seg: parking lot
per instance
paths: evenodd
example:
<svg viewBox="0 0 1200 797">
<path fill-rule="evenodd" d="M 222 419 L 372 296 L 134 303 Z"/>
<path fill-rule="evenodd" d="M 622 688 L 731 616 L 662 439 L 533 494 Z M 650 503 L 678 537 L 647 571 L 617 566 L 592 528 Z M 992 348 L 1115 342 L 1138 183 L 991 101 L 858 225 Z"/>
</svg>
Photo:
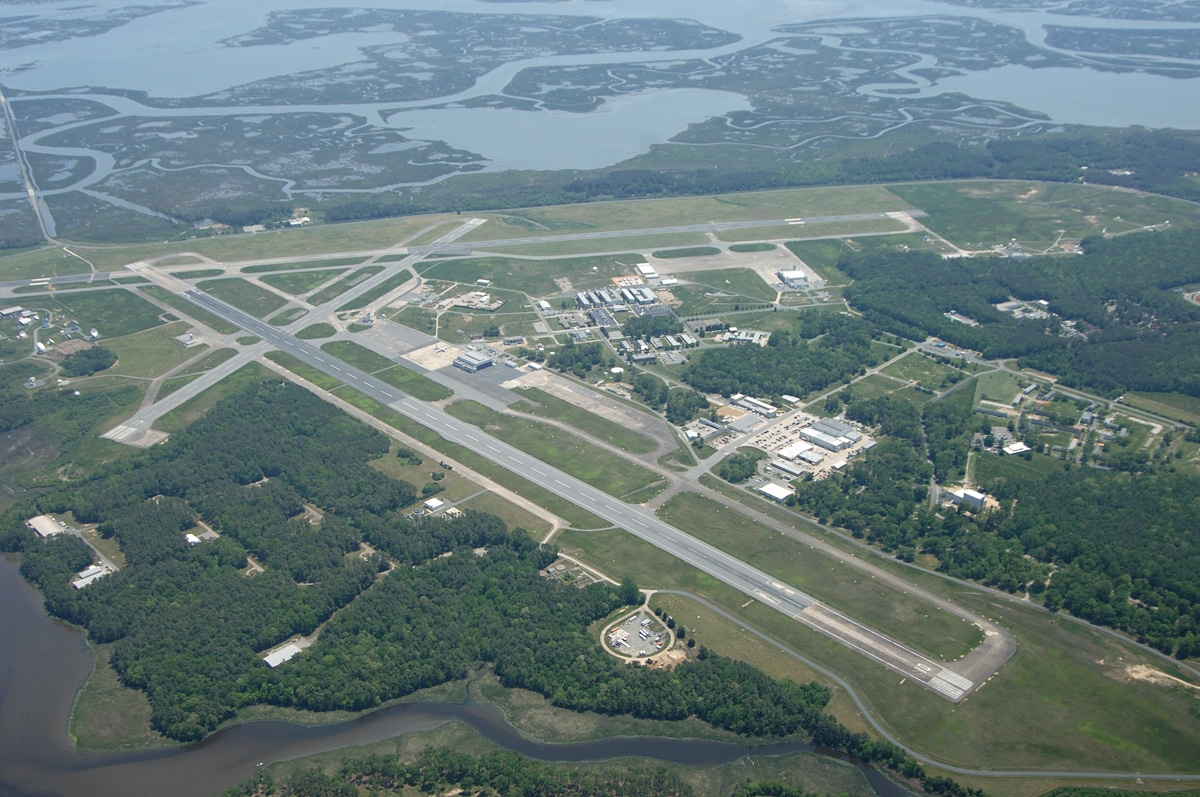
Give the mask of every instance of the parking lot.
<svg viewBox="0 0 1200 797">
<path fill-rule="evenodd" d="M 605 630 L 603 640 L 607 649 L 616 655 L 627 658 L 639 658 L 652 656 L 670 648 L 674 640 L 673 634 L 660 619 L 647 609 L 641 608 L 616 621 Z"/>
</svg>

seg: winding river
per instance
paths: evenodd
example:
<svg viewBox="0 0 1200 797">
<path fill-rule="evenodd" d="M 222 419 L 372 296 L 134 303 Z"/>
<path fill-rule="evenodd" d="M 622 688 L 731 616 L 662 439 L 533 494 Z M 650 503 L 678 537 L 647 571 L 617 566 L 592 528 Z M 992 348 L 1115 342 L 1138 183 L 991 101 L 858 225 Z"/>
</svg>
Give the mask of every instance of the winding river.
<svg viewBox="0 0 1200 797">
<path fill-rule="evenodd" d="M 499 710 L 490 705 L 421 703 L 395 705 L 343 723 L 311 727 L 276 721 L 256 722 L 228 728 L 193 746 L 109 754 L 76 751 L 65 731 L 75 694 L 91 670 L 92 654 L 79 631 L 51 619 L 42 611 L 40 594 L 21 577 L 15 559 L 0 560 L 0 682 L 0 797 L 31 797 L 45 795 L 85 795 L 92 797 L 171 794 L 177 797 L 211 795 L 252 775 L 259 763 L 289 759 L 354 745 L 363 745 L 407 733 L 429 730 L 452 720 L 466 724 L 497 745 L 544 761 L 583 762 L 639 755 L 696 767 L 711 767 L 752 755 L 779 755 L 815 749 L 801 742 L 754 747 L 704 740 L 620 737 L 573 744 L 546 744 L 525 736 L 507 722 Z M 905 797 L 908 793 L 871 768 L 860 767 L 879 797 Z"/>
</svg>

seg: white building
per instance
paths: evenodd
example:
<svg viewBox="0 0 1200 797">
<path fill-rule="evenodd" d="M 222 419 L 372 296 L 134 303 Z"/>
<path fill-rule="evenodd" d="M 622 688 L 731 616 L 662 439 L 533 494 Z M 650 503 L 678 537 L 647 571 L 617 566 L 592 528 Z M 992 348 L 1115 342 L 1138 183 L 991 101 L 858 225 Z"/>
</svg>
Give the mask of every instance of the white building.
<svg viewBox="0 0 1200 797">
<path fill-rule="evenodd" d="M 263 660 L 269 667 L 274 668 L 283 663 L 293 658 L 300 653 L 302 649 L 294 643 L 290 643 L 264 656 Z"/>
<path fill-rule="evenodd" d="M 40 536 L 44 538 L 48 538 L 54 536 L 63 532 L 63 528 L 58 522 L 48 515 L 42 515 L 30 519 L 26 523 L 27 527 L 34 531 Z"/>
<path fill-rule="evenodd" d="M 792 495 L 793 491 L 790 489 L 774 483 L 769 483 L 759 488 L 758 492 L 776 501 L 782 502 Z"/>
</svg>

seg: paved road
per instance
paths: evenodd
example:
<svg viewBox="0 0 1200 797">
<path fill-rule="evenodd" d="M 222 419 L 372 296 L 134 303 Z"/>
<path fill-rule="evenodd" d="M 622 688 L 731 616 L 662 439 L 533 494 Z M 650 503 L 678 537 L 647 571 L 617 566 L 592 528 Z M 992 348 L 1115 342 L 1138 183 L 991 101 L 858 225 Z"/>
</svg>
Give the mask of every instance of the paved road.
<svg viewBox="0 0 1200 797">
<path fill-rule="evenodd" d="M 370 397 L 459 444 L 568 498 L 574 503 L 770 607 L 833 638 L 954 702 L 960 700 L 981 682 L 963 677 L 951 668 L 915 652 L 746 563 L 659 520 L 650 510 L 623 502 L 447 414 L 438 407 L 410 398 L 395 388 L 270 325 L 200 291 L 187 290 L 186 299 L 261 338 L 265 342 L 346 383 Z M 133 427 L 139 419 L 137 414 L 121 427 Z"/>
</svg>

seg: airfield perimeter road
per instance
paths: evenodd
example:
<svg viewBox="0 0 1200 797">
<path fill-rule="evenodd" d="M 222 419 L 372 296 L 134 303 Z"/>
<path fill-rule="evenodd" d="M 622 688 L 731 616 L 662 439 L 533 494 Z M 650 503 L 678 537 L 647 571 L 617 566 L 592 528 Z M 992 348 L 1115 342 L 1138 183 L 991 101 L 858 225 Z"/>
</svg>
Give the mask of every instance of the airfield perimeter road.
<svg viewBox="0 0 1200 797">
<path fill-rule="evenodd" d="M 795 619 L 957 703 L 1015 653 L 1015 642 L 1007 631 L 980 617 L 970 617 L 985 632 L 985 639 L 968 658 L 976 662 L 969 672 L 973 680 L 956 671 L 966 659 L 948 666 L 916 652 L 825 605 L 736 558 L 669 525 L 643 507 L 627 504 L 447 414 L 439 407 L 409 397 L 397 389 L 300 340 L 199 290 L 188 290 L 181 296 L 255 335 L 276 348 L 337 379 L 382 404 L 489 459 L 567 498 L 581 507 L 780 612 Z M 119 427 L 134 427 L 140 420 L 136 414 Z M 982 656 L 991 666 L 982 674 L 978 664 Z M 946 601 L 946 606 L 960 616 L 965 612 Z"/>
</svg>

